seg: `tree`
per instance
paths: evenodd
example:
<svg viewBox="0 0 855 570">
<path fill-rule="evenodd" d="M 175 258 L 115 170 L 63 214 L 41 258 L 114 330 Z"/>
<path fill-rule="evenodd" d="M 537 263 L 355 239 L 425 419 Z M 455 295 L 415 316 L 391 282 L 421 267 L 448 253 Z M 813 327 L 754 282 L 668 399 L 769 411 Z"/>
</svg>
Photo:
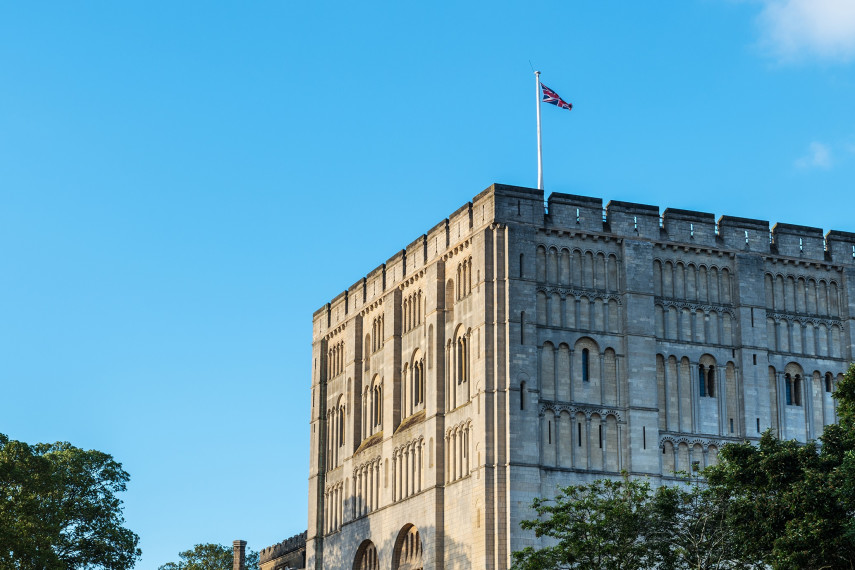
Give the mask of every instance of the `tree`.
<svg viewBox="0 0 855 570">
<path fill-rule="evenodd" d="M 684 485 L 662 486 L 657 489 L 653 501 L 661 529 L 665 529 L 665 533 L 656 538 L 661 541 L 660 550 L 665 553 L 660 567 L 664 570 L 688 568 L 696 570 L 724 570 L 760 567 L 750 557 L 746 557 L 741 544 L 735 540 L 731 531 L 733 524 L 729 510 L 729 497 L 720 491 L 710 488 L 700 481 L 688 482 Z"/>
<path fill-rule="evenodd" d="M 157 570 L 233 570 L 233 548 L 213 543 L 196 544 L 193 549 L 178 553 L 181 560 L 177 563 L 171 562 L 160 566 Z M 259 555 L 251 550 L 246 553 L 246 569 L 257 568 Z"/>
<path fill-rule="evenodd" d="M 625 475 L 622 480 L 598 480 L 586 485 L 577 485 L 560 488 L 557 496 L 553 499 L 536 498 L 532 505 L 539 519 L 521 521 L 521 528 L 535 531 L 536 537 L 548 537 L 553 544 L 540 549 L 528 547 L 513 554 L 515 570 L 551 569 L 601 569 L 628 570 L 654 567 L 665 555 L 661 549 L 664 528 L 656 512 L 649 484 L 645 481 L 631 480 Z"/>
<path fill-rule="evenodd" d="M 762 435 L 758 446 L 747 443 L 725 445 L 719 455 L 721 462 L 705 471 L 710 489 L 729 496 L 728 511 L 732 522 L 731 531 L 746 554 L 775 568 L 855 568 L 855 366 L 852 366 L 833 394 L 838 402 L 839 424 L 826 427 L 820 439 L 821 447 L 814 442 L 780 441 L 768 431 Z"/>
<path fill-rule="evenodd" d="M 720 464 L 704 469 L 702 479 L 691 484 L 664 486 L 652 492 L 646 482 L 601 480 L 594 483 L 561 488 L 555 500 L 536 499 L 532 505 L 539 519 L 523 521 L 520 526 L 548 539 L 546 548 L 529 547 L 514 553 L 514 566 L 519 570 L 549 569 L 638 568 L 717 570 L 750 568 L 855 569 L 855 365 L 851 367 L 833 393 L 837 403 L 838 424 L 826 426 L 819 445 L 815 442 L 780 441 L 767 430 L 756 445 L 749 442 L 724 445 L 719 454 Z"/>
<path fill-rule="evenodd" d="M 81 569 L 99 568 L 117 570 L 131 568 L 142 553 L 137 546 L 139 537 L 123 526 L 122 503 L 115 494 L 125 491 L 129 476 L 111 456 L 100 451 L 79 449 L 66 442 L 29 445 L 0 434 L 0 559 L 0 568 L 13 568 L 21 570 L 42 570 L 46 568 Z"/>
</svg>

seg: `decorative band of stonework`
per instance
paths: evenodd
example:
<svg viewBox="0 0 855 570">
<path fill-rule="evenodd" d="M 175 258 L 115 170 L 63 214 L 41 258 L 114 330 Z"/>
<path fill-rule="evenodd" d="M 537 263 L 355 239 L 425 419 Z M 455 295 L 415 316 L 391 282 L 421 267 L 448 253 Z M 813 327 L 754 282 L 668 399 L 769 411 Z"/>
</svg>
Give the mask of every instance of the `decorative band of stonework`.
<svg viewBox="0 0 855 570">
<path fill-rule="evenodd" d="M 736 318 L 736 313 L 732 306 L 727 305 L 704 303 L 695 303 L 676 300 L 666 299 L 658 296 L 654 298 L 654 302 L 665 307 L 673 307 L 681 309 L 685 308 L 694 311 L 700 310 L 706 313 L 715 312 L 728 314 L 732 317 Z"/>
<path fill-rule="evenodd" d="M 818 326 L 824 324 L 827 326 L 843 326 L 843 321 L 840 319 L 830 318 L 826 318 L 815 316 L 804 315 L 788 313 L 769 313 L 766 315 L 776 321 L 785 320 L 799 322 L 806 325 L 810 324 L 811 325 Z"/>
<path fill-rule="evenodd" d="M 553 403 L 540 403 L 539 416 L 544 416 L 546 411 L 550 411 L 560 413 L 565 411 L 571 414 L 582 413 L 589 419 L 595 414 L 605 417 L 613 414 L 619 423 L 623 423 L 624 419 L 621 411 L 613 408 L 606 408 L 582 405 Z"/>
<path fill-rule="evenodd" d="M 615 293 L 599 289 L 573 288 L 538 286 L 536 290 L 543 293 L 558 294 L 564 297 L 573 297 L 579 299 L 583 297 L 588 298 L 599 298 L 607 300 L 615 300 L 620 306 L 622 303 L 622 299 L 620 295 Z"/>
</svg>

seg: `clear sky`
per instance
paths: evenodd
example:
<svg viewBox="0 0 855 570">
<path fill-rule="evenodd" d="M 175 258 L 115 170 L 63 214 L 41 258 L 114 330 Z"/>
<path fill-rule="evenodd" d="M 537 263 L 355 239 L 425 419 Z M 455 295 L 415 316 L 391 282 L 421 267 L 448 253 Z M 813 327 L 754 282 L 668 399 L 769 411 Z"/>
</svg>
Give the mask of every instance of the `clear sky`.
<svg viewBox="0 0 855 570">
<path fill-rule="evenodd" d="M 536 186 L 534 64 L 546 84 L 575 105 L 571 113 L 545 104 L 543 118 L 546 190 L 851 231 L 855 231 L 855 4 L 850 0 L 721 0 L 485 2 L 94 1 L 3 2 L 0 15 L 0 432 L 29 442 L 62 440 L 112 453 L 132 475 L 124 500 L 127 525 L 141 536 L 141 569 L 153 569 L 195 543 L 243 538 L 256 550 L 306 529 L 311 329 L 312 313 L 493 182 Z"/>
</svg>

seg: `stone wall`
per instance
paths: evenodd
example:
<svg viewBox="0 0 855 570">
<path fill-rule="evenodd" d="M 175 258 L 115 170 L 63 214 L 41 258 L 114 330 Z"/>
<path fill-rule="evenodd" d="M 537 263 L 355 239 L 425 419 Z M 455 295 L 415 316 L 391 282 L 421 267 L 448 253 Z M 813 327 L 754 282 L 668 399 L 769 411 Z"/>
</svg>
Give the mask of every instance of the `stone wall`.
<svg viewBox="0 0 855 570">
<path fill-rule="evenodd" d="M 804 441 L 817 437 L 836 416 L 830 390 L 853 356 L 852 317 L 855 313 L 855 234 L 784 224 L 769 229 L 769 222 L 690 211 L 644 205 L 559 194 L 509 186 L 494 184 L 313 314 L 310 495 L 306 558 L 308 568 L 508 568 L 511 551 L 539 542 L 519 529 L 519 521 L 532 516 L 531 499 L 553 493 L 556 487 L 626 472 L 664 482 L 675 480 L 675 471 L 689 471 L 714 462 L 724 442 L 758 438 L 765 428 Z"/>
</svg>

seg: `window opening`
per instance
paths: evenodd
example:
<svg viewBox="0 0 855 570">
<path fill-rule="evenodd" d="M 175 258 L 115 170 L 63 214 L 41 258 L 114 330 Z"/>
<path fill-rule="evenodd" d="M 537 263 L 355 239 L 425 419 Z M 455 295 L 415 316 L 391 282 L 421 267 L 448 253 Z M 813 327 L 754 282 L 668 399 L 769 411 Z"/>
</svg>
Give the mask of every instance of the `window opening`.
<svg viewBox="0 0 855 570">
<path fill-rule="evenodd" d="M 785 377 L 786 405 L 792 405 L 792 381 L 790 375 L 786 373 Z"/>
<path fill-rule="evenodd" d="M 589 351 L 586 347 L 582 352 L 582 378 L 583 382 L 589 382 Z"/>
</svg>

